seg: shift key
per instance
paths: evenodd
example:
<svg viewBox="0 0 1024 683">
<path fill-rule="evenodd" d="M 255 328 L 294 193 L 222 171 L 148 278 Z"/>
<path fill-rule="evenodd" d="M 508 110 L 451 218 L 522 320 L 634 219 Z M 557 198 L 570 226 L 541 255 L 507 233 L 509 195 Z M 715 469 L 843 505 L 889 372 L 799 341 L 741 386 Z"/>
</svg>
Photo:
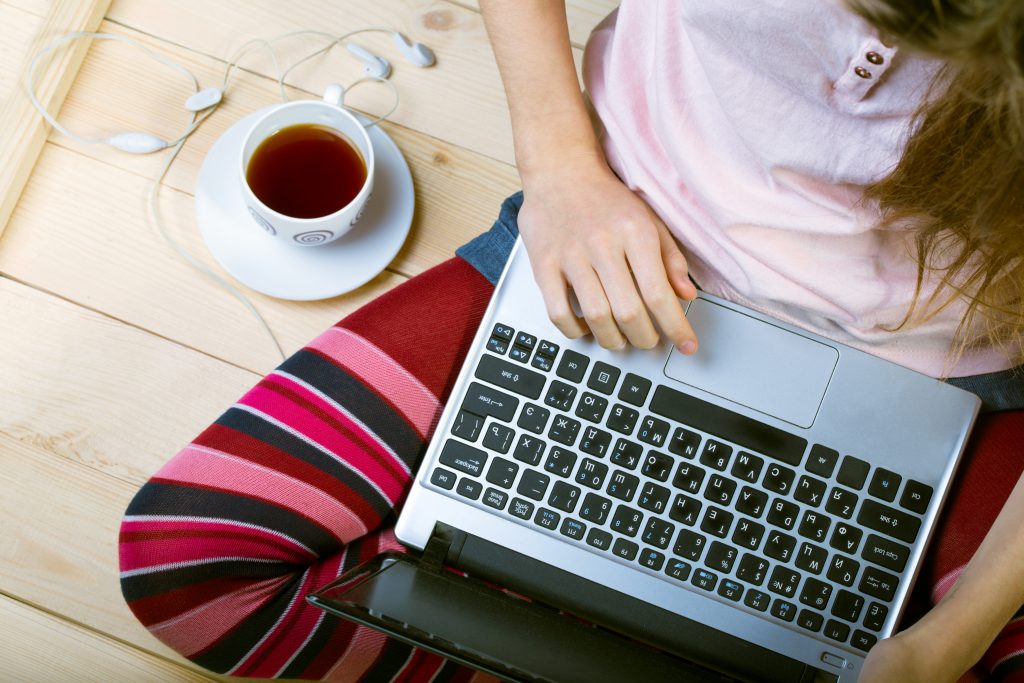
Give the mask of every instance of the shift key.
<svg viewBox="0 0 1024 683">
<path fill-rule="evenodd" d="M 857 519 L 858 523 L 869 528 L 909 544 L 913 543 L 917 536 L 921 525 L 921 520 L 915 516 L 877 502 L 867 498 L 863 503 Z"/>
<path fill-rule="evenodd" d="M 475 476 L 480 476 L 484 470 L 488 456 L 486 452 L 452 439 L 447 439 L 439 459 L 441 463 L 465 473 Z"/>
<path fill-rule="evenodd" d="M 539 373 L 527 369 L 490 355 L 483 355 L 474 373 L 477 378 L 518 394 L 534 399 L 540 398 L 545 382 L 545 376 Z"/>
</svg>

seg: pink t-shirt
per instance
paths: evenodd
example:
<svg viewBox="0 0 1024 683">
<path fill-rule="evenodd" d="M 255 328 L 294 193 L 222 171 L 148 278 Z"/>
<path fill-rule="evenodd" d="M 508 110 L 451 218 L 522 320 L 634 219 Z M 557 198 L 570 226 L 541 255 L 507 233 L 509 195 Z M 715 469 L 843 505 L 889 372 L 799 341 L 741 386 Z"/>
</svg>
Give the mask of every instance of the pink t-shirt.
<svg viewBox="0 0 1024 683">
<path fill-rule="evenodd" d="M 869 24 L 844 8 L 840 0 L 719 0 L 714 2 L 663 0 L 623 0 L 621 7 L 594 30 L 586 50 L 583 79 L 604 128 L 605 151 L 613 170 L 661 216 L 683 245 L 694 279 L 707 291 L 931 376 L 961 376 L 1007 369 L 1012 363 L 996 348 L 971 349 L 953 369 L 945 366 L 952 339 L 966 306 L 957 302 L 923 325 L 893 333 L 885 329 L 901 322 L 912 300 L 917 271 L 908 231 L 879 229 L 879 208 L 861 203 L 863 187 L 883 177 L 896 164 L 907 139 L 912 114 L 923 100 L 940 63 L 887 47 Z"/>
</svg>

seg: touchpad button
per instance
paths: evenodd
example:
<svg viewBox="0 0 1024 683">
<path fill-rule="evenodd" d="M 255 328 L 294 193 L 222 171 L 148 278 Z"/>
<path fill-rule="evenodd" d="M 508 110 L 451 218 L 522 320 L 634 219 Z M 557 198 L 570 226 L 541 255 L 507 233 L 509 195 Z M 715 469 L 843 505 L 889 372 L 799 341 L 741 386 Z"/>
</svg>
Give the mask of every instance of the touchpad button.
<svg viewBox="0 0 1024 683">
<path fill-rule="evenodd" d="M 836 348 L 712 302 L 698 298 L 689 305 L 687 316 L 699 340 L 699 351 L 693 356 L 682 355 L 673 349 L 665 368 L 665 375 L 672 379 L 803 428 L 808 428 L 812 425 L 840 356 Z"/>
</svg>

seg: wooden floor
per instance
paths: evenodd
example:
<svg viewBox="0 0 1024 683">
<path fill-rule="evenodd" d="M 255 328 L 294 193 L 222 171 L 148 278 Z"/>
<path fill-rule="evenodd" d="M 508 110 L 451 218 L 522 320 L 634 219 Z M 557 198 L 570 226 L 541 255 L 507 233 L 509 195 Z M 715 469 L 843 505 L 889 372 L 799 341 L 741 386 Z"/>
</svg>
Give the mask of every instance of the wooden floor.
<svg viewBox="0 0 1024 683">
<path fill-rule="evenodd" d="M 278 361 L 271 344 L 240 304 L 181 262 L 169 250 L 145 216 L 145 192 L 163 161 L 161 154 L 133 158 L 102 146 L 82 145 L 56 134 L 50 137 L 0 244 L 0 625 L 0 681 L 197 681 L 214 679 L 165 648 L 138 625 L 122 601 L 117 582 L 116 536 L 122 510 L 147 477 Z M 500 200 L 518 187 L 503 91 L 474 0 L 438 0 L 118 0 L 100 30 L 131 36 L 191 68 L 207 86 L 218 81 L 227 56 L 248 39 L 311 27 L 338 33 L 372 24 L 395 27 L 435 48 L 439 65 L 423 71 L 393 59 L 402 103 L 387 128 L 409 160 L 416 186 L 417 210 L 410 240 L 386 272 L 353 294 L 322 302 L 293 303 L 251 294 L 289 353 L 360 304 L 452 255 L 454 248 L 491 224 Z M 92 47 L 59 116 L 65 125 L 81 134 L 140 129 L 171 137 L 184 125 L 187 83 L 172 70 L 160 70 L 126 46 L 102 42 Z M 196 232 L 192 196 L 197 170 L 210 144 L 237 118 L 276 99 L 268 60 L 257 58 L 231 91 L 228 100 L 189 142 L 167 177 L 161 205 L 174 236 L 205 262 L 214 265 Z M 0 0 L 0 103 L 15 90 L 22 58 L 48 7 L 47 0 Z M 339 53 L 295 75 L 296 96 L 311 96 L 331 81 L 348 82 L 359 76 L 359 64 Z M 611 0 L 569 0 L 570 22 L 577 61 L 590 28 L 616 4 Z M 385 99 L 366 91 L 353 100 L 357 107 L 376 112 Z M 394 57 L 388 38 L 370 35 L 359 42 Z"/>
</svg>

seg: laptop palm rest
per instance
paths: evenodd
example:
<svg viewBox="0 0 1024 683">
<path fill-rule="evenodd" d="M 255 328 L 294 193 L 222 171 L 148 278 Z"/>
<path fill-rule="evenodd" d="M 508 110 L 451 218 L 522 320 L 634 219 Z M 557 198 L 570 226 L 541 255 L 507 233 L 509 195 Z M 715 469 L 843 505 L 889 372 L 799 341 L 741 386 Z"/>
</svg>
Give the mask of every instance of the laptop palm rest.
<svg viewBox="0 0 1024 683">
<path fill-rule="evenodd" d="M 666 363 L 664 374 L 671 379 L 802 428 L 809 428 L 813 423 L 839 358 L 838 349 L 721 305 L 698 297 L 688 306 L 687 316 L 700 341 L 698 352 L 692 356 L 685 356 L 673 350 Z"/>
</svg>

